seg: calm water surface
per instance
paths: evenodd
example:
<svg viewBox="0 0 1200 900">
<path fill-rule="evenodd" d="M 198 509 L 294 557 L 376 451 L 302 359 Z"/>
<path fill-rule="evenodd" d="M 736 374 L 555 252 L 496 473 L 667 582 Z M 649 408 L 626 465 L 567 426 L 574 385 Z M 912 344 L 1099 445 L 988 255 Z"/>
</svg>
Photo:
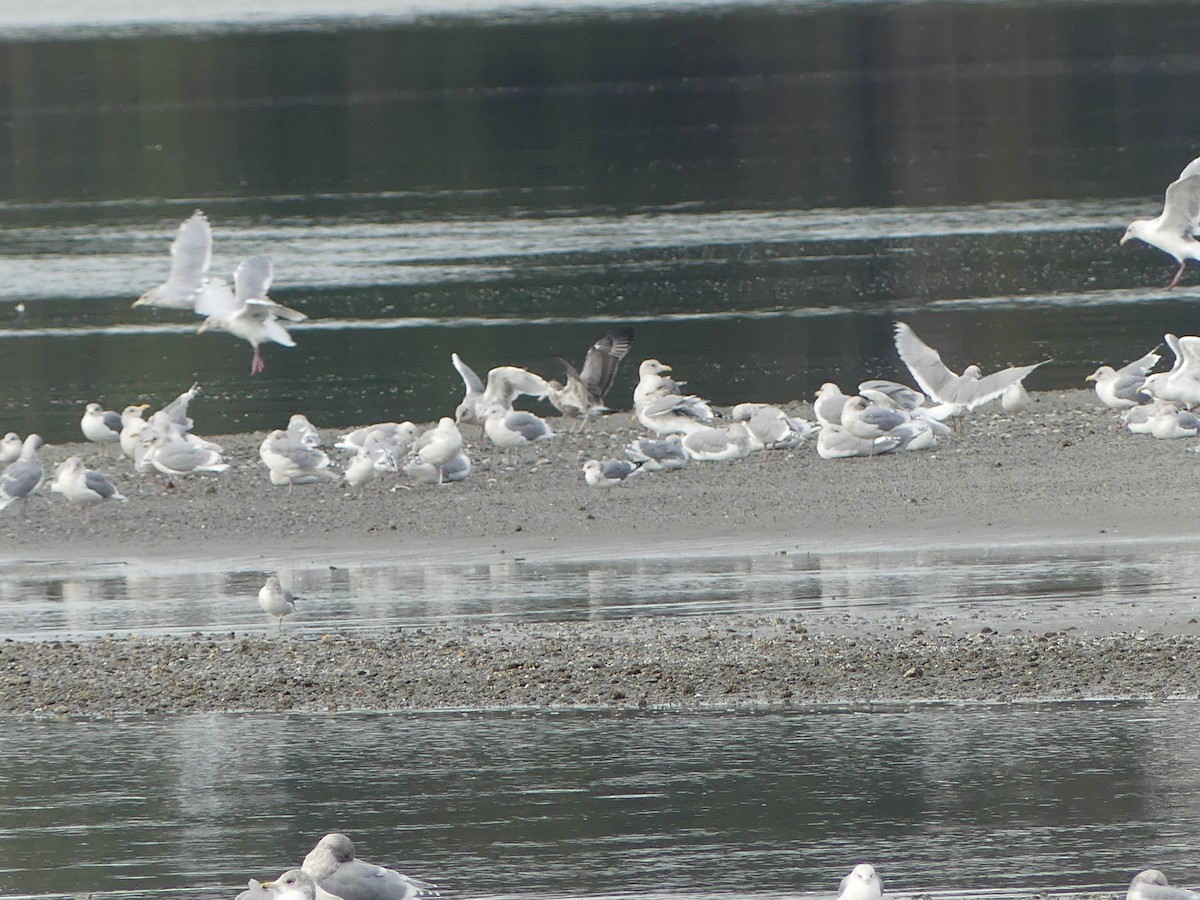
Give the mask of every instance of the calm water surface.
<svg viewBox="0 0 1200 900">
<path fill-rule="evenodd" d="M 1152 707 L 1105 705 L 728 714 L 661 714 L 219 715 L 111 722 L 18 721 L 5 723 L 1 758 L 0 890 L 7 896 L 44 896 L 88 890 L 115 897 L 233 896 L 249 877 L 269 877 L 298 862 L 320 835 L 338 827 L 353 832 L 366 859 L 386 861 L 465 897 L 828 897 L 855 860 L 873 860 L 891 891 L 903 897 L 919 891 L 974 898 L 1047 891 L 1122 890 L 1135 870 L 1154 864 L 1182 883 L 1196 883 L 1200 782 L 1192 740 L 1172 739 L 1200 728 L 1200 707 L 1191 702 Z"/>
</svg>

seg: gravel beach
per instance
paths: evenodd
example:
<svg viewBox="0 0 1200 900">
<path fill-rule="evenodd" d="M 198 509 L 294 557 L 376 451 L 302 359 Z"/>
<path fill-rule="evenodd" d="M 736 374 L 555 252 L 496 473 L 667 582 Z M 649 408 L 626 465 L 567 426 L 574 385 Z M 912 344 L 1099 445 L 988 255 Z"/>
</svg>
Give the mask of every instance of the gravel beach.
<svg viewBox="0 0 1200 900">
<path fill-rule="evenodd" d="M 359 560 L 450 561 L 469 558 L 623 559 L 682 552 L 756 553 L 1068 543 L 1194 540 L 1198 498 L 1192 440 L 1160 441 L 1116 429 L 1117 414 L 1100 406 L 1089 391 L 1035 394 L 1034 403 L 1016 416 L 977 410 L 961 437 L 944 440 L 936 451 L 837 461 L 821 461 L 810 447 L 760 460 L 692 465 L 680 472 L 641 475 L 612 490 L 588 488 L 578 470 L 586 458 L 613 456 L 640 431 L 627 414 L 613 415 L 585 432 L 528 449 L 511 465 L 472 439 L 473 474 L 463 483 L 437 487 L 391 478 L 353 489 L 332 482 L 288 488 L 271 485 L 256 452 L 264 433 L 220 437 L 235 467 L 223 475 L 188 478 L 169 491 L 160 477 L 135 477 L 129 463 L 80 444 L 44 448 L 47 467 L 73 453 L 110 475 L 129 501 L 96 509 L 87 524 L 47 487 L 24 510 L 10 509 L 0 519 L 5 561 L 40 560 L 71 566 L 99 560 L 194 565 L 352 564 Z M 1162 632 L 1090 632 L 1085 621 L 1068 630 L 1048 630 L 1036 619 L 1003 624 L 981 619 L 971 634 L 939 620 L 880 614 L 845 627 L 819 617 L 640 619 L 625 622 L 433 627 L 356 636 L 288 631 L 267 638 L 208 633 L 179 638 L 116 637 L 76 642 L 0 643 L 0 709 L 12 713 L 107 715 L 198 710 L 407 709 L 624 705 L 709 707 L 872 702 L 1058 700 L 1200 696 L 1199 636 L 1192 620 Z M 193 412 L 203 435 L 203 406 Z"/>
</svg>

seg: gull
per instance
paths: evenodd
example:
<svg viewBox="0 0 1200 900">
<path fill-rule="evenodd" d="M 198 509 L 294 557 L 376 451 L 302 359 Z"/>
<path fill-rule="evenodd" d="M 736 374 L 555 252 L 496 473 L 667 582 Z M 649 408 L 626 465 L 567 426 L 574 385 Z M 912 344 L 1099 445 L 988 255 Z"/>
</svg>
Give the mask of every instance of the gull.
<svg viewBox="0 0 1200 900">
<path fill-rule="evenodd" d="M 453 352 L 452 362 L 464 381 L 465 394 L 455 413 L 455 422 L 481 425 L 490 413 L 495 410 L 506 412 L 512 411 L 514 402 L 519 396 L 526 395 L 544 399 L 550 396 L 554 389 L 549 383 L 536 374 L 515 366 L 500 366 L 489 370 L 486 385 L 478 375 Z"/>
<path fill-rule="evenodd" d="M 369 434 L 351 462 L 346 466 L 343 477 L 348 484 L 356 487 L 371 481 L 382 471 L 396 471 L 395 457 L 390 450 L 382 433 Z"/>
<path fill-rule="evenodd" d="M 92 402 L 87 405 L 80 423 L 82 432 L 86 439 L 101 446 L 107 446 L 119 442 L 123 424 L 121 415 L 113 411 L 104 410 L 99 403 Z"/>
<path fill-rule="evenodd" d="M 0 442 L 0 465 L 6 465 L 17 459 L 20 455 L 22 447 L 22 441 L 19 435 L 13 432 L 8 432 Z"/>
<path fill-rule="evenodd" d="M 1174 355 L 1176 360 L 1168 372 L 1148 375 L 1142 385 L 1142 390 L 1159 400 L 1175 403 L 1189 408 L 1200 405 L 1200 337 L 1194 336 L 1177 337 L 1173 334 L 1165 334 L 1164 340 Z"/>
<path fill-rule="evenodd" d="M 270 481 L 277 485 L 307 484 L 323 479 L 337 480 L 338 475 L 327 470 L 330 463 L 329 457 L 321 450 L 289 437 L 287 431 L 277 428 L 263 440 L 259 448 L 260 457 L 269 470 Z"/>
<path fill-rule="evenodd" d="M 1195 241 L 1194 234 L 1200 223 L 1200 157 L 1190 162 L 1181 173 L 1166 189 L 1163 212 L 1157 218 L 1136 220 L 1129 225 L 1119 243 L 1123 245 L 1133 239 L 1138 239 L 1172 256 L 1180 265 L 1173 279 L 1167 286 L 1168 291 L 1177 286 L 1183 276 L 1187 260 L 1200 258 L 1200 242 Z"/>
<path fill-rule="evenodd" d="M 270 898 L 277 900 L 341 900 L 316 884 L 312 877 L 299 868 L 286 871 L 272 881 L 259 883 L 256 879 L 250 879 L 247 890 L 238 895 L 237 900 L 266 900 Z"/>
<path fill-rule="evenodd" d="M 86 469 L 81 459 L 75 455 L 57 465 L 54 478 L 51 483 L 51 490 L 61 494 L 70 502 L 81 509 L 81 519 L 86 523 L 89 507 L 110 500 L 124 502 L 127 498 L 120 494 L 107 477 L 98 472 Z"/>
<path fill-rule="evenodd" d="M 842 412 L 845 402 L 849 399 L 849 395 L 844 394 L 836 384 L 829 382 L 822 384 L 816 394 L 816 398 L 814 402 L 814 413 L 821 425 L 842 425 Z"/>
<path fill-rule="evenodd" d="M 497 446 L 507 451 L 536 442 L 555 438 L 555 433 L 545 421 L 532 413 L 520 411 L 506 412 L 500 409 L 493 409 L 484 420 L 484 430 L 490 440 Z"/>
<path fill-rule="evenodd" d="M 735 421 L 744 422 L 751 438 L 752 448 L 763 451 L 795 449 L 816 433 L 816 428 L 810 423 L 787 416 L 785 412 L 769 404 L 755 403 L 742 403 L 734 406 L 731 411 L 731 418 Z"/>
<path fill-rule="evenodd" d="M 146 306 L 193 310 L 205 295 L 214 292 L 220 294 L 228 291 L 228 284 L 222 279 L 209 277 L 212 258 L 212 228 L 202 211 L 198 210 L 180 226 L 171 247 L 171 264 L 167 281 L 147 291 L 133 303 L 133 307 Z"/>
<path fill-rule="evenodd" d="M 284 617 L 294 613 L 297 599 L 289 589 L 283 587 L 277 575 L 271 574 L 267 579 L 265 583 L 258 593 L 258 602 L 263 611 L 279 620 L 279 630 L 282 631 L 282 622 Z"/>
<path fill-rule="evenodd" d="M 387 422 L 364 426 L 341 436 L 334 446 L 339 449 L 359 451 L 372 436 L 395 457 L 406 455 L 422 433 L 419 427 L 411 422 L 406 421 L 401 423 Z"/>
<path fill-rule="evenodd" d="M 931 449 L 937 447 L 937 432 L 934 427 L 939 424 L 925 419 L 915 418 L 900 425 L 888 433 L 888 436 L 899 438 L 899 443 L 894 448 L 898 451 L 911 451 Z"/>
<path fill-rule="evenodd" d="M 27 498 L 41 485 L 44 479 L 44 469 L 37 452 L 44 442 L 38 434 L 30 434 L 24 440 L 17 460 L 8 465 L 0 474 L 0 510 L 5 509 L 17 500 Z"/>
<path fill-rule="evenodd" d="M 193 420 L 187 416 L 190 403 L 200 392 L 200 383 L 193 383 L 189 389 L 185 391 L 161 409 L 155 415 L 161 414 L 162 417 L 175 424 L 185 431 L 190 431 L 194 426 Z"/>
<path fill-rule="evenodd" d="M 221 452 L 188 440 L 182 433 L 176 430 L 170 430 L 155 434 L 150 443 L 150 450 L 146 457 L 154 468 L 168 476 L 168 487 L 174 487 L 173 478 L 198 472 L 221 473 L 229 469 L 229 465 L 223 462 Z"/>
<path fill-rule="evenodd" d="M 834 459 L 864 456 L 873 456 L 891 451 L 899 445 L 901 438 L 893 434 L 880 436 L 873 439 L 860 438 L 841 425 L 824 425 L 818 434 L 817 443 L 817 453 L 823 459 Z"/>
<path fill-rule="evenodd" d="M 706 401 L 694 395 L 682 395 L 681 383 L 663 374 L 672 371 L 671 367 L 655 359 L 647 359 L 639 365 L 639 382 L 634 391 L 634 414 L 641 424 L 657 434 L 687 433 L 709 426 L 714 419 L 714 413 Z"/>
<path fill-rule="evenodd" d="M 752 439 L 744 422 L 736 422 L 723 429 L 707 427 L 692 430 L 685 435 L 682 442 L 683 448 L 694 461 L 724 461 L 746 458 L 752 451 Z"/>
<path fill-rule="evenodd" d="M 682 444 L 682 437 L 678 434 L 673 434 L 662 440 L 638 439 L 629 444 L 625 449 L 624 453 L 636 462 L 641 462 L 642 470 L 647 472 L 682 469 L 690 459 Z"/>
<path fill-rule="evenodd" d="M 639 366 L 639 381 L 634 390 L 633 403 L 635 408 L 646 403 L 651 399 L 668 395 L 682 395 L 681 386 L 687 382 L 679 382 L 663 374 L 673 371 L 671 367 L 655 359 L 646 359 Z"/>
<path fill-rule="evenodd" d="M 269 257 L 255 256 L 243 261 L 234 272 L 234 291 L 209 292 L 197 303 L 196 312 L 207 317 L 197 331 L 222 330 L 246 340 L 253 348 L 251 375 L 258 374 L 266 368 L 259 347 L 262 342 L 272 341 L 286 347 L 296 347 L 295 342 L 279 319 L 297 322 L 307 320 L 306 314 L 277 303 L 266 296 L 273 279 L 273 270 Z"/>
<path fill-rule="evenodd" d="M 584 463 L 582 470 L 587 484 L 593 487 L 604 488 L 611 488 L 622 484 L 629 478 L 642 470 L 642 463 L 625 460 L 611 459 L 598 460 L 592 459 Z"/>
<path fill-rule="evenodd" d="M 1187 411 L 1181 410 L 1170 404 L 1162 404 L 1148 419 L 1149 433 L 1157 439 L 1175 439 L 1195 437 L 1200 431 L 1200 418 Z"/>
<path fill-rule="evenodd" d="M 1094 382 L 1097 396 L 1106 406 L 1115 409 L 1126 409 L 1151 402 L 1152 397 L 1142 390 L 1147 376 L 1160 359 L 1160 355 L 1153 351 L 1117 370 L 1104 364 L 1084 380 Z"/>
<path fill-rule="evenodd" d="M 1121 421 L 1131 433 L 1140 434 L 1150 434 L 1152 429 L 1152 418 L 1164 408 L 1171 405 L 1164 402 L 1155 400 L 1150 404 L 1132 407 L 1124 410 L 1121 416 Z"/>
<path fill-rule="evenodd" d="M 416 455 L 421 461 L 433 466 L 438 470 L 438 483 L 446 483 L 445 468 L 461 451 L 463 442 L 462 436 L 454 419 L 442 417 L 434 428 L 428 430 L 420 436 L 414 445 Z"/>
<path fill-rule="evenodd" d="M 837 896 L 838 900 L 881 900 L 883 889 L 882 882 L 872 866 L 864 863 L 859 863 L 841 881 Z"/>
<path fill-rule="evenodd" d="M 1030 365 L 1008 368 L 984 377 L 978 366 L 968 366 L 961 375 L 957 375 L 944 365 L 938 352 L 924 343 L 906 323 L 897 322 L 895 328 L 895 342 L 898 353 L 923 391 L 939 403 L 960 405 L 969 410 L 1000 396 L 1012 385 L 1020 382 L 1045 361 Z"/>
<path fill-rule="evenodd" d="M 859 394 L 876 403 L 886 405 L 898 409 L 910 412 L 924 405 L 926 398 L 924 394 L 906 385 L 892 381 L 879 379 L 863 381 L 859 386 Z"/>
<path fill-rule="evenodd" d="M 1170 886 L 1166 877 L 1160 870 L 1148 869 L 1137 873 L 1132 880 L 1126 896 L 1126 900 L 1197 900 L 1198 896 L 1195 892 Z"/>
<path fill-rule="evenodd" d="M 548 399 L 563 415 L 580 419 L 580 430 L 585 428 L 590 419 L 611 410 L 605 405 L 605 398 L 612 386 L 621 360 L 626 356 L 631 346 L 634 332 L 632 328 L 623 328 L 606 335 L 592 345 L 587 352 L 581 369 L 577 371 L 568 360 L 560 359 L 566 370 L 567 382 L 565 387 L 553 381 L 549 382 L 553 390 Z"/>
<path fill-rule="evenodd" d="M 889 434 L 895 429 L 911 421 L 911 417 L 906 413 L 892 407 L 872 403 L 863 396 L 847 398 L 842 411 L 842 426 L 857 437 L 869 440 Z"/>
<path fill-rule="evenodd" d="M 404 474 L 421 483 L 432 484 L 438 483 L 440 479 L 445 482 L 455 482 L 465 480 L 471 472 L 471 462 L 468 456 L 460 450 L 458 454 L 443 466 L 439 472 L 439 468 L 423 461 L 419 458 L 411 460 L 403 467 Z"/>
<path fill-rule="evenodd" d="M 303 414 L 294 414 L 290 417 L 287 429 L 288 436 L 311 447 L 318 447 L 322 444 L 319 432 Z"/>
<path fill-rule="evenodd" d="M 135 450 L 139 437 L 148 426 L 148 422 L 143 418 L 145 410 L 149 408 L 149 404 L 127 406 L 121 413 L 122 426 L 118 439 L 122 453 L 130 459 L 135 459 Z"/>
<path fill-rule="evenodd" d="M 320 887 L 345 900 L 405 900 L 436 893 L 436 888 L 431 884 L 411 878 L 398 872 L 356 859 L 353 842 L 346 834 L 331 833 L 324 836 L 305 857 L 302 868 Z"/>
<path fill-rule="evenodd" d="M 1000 403 L 1003 410 L 1011 414 L 1023 410 L 1031 401 L 1031 397 L 1021 381 L 1009 386 L 1000 396 Z"/>
</svg>

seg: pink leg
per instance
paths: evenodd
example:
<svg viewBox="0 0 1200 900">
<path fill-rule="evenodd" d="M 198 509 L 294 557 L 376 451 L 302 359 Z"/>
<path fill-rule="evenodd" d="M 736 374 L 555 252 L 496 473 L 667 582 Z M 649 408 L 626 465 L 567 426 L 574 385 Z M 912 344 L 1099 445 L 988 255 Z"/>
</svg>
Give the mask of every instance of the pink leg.
<svg viewBox="0 0 1200 900">
<path fill-rule="evenodd" d="M 251 374 L 254 375 L 259 373 L 265 370 L 265 363 L 262 358 L 259 349 L 255 345 L 251 368 Z"/>
<path fill-rule="evenodd" d="M 1186 260 L 1182 261 L 1178 270 L 1173 280 L 1167 287 L 1168 290 L 1175 288 L 1179 283 L 1184 273 L 1186 265 Z"/>
</svg>

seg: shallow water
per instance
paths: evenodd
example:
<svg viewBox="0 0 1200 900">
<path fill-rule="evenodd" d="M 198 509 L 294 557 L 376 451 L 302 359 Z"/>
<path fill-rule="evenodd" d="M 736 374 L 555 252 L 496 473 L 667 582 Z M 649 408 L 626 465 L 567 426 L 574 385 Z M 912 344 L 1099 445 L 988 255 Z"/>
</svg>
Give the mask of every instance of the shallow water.
<svg viewBox="0 0 1200 900">
<path fill-rule="evenodd" d="M 1200 546 L 1131 543 L 1100 546 L 1026 547 L 1000 550 L 815 553 L 550 562 L 491 555 L 477 563 L 434 564 L 375 562 L 265 569 L 241 565 L 187 571 L 176 561 L 166 564 L 112 562 L 91 564 L 15 562 L 0 569 L 0 638 L 86 639 L 108 634 L 189 634 L 195 631 L 276 631 L 276 625 L 257 607 L 256 594 L 270 570 L 303 599 L 283 627 L 286 633 L 348 632 L 445 624 L 528 623 L 616 619 L 644 616 L 691 617 L 709 614 L 805 616 L 852 626 L 911 616 L 940 621 L 948 627 L 977 631 L 983 624 L 1037 630 L 1078 629 L 1100 632 L 1185 626 L 1194 615 Z"/>
<path fill-rule="evenodd" d="M 978 898 L 1123 888 L 1135 870 L 1154 864 L 1182 883 L 1195 882 L 1200 788 L 1191 740 L 1171 740 L 1200 726 L 1200 707 L 1190 702 L 1149 707 L 1121 705 L 885 709 L 867 712 L 355 715 L 204 715 L 110 722 L 6 721 L 0 795 L 0 890 L 9 897 L 97 891 L 107 897 L 233 896 L 249 877 L 269 877 L 296 863 L 326 830 L 350 830 L 365 859 L 387 862 L 464 897 L 651 898 L 829 896 L 854 862 L 872 860 L 892 893 Z"/>
<path fill-rule="evenodd" d="M 523 5 L 459 3 L 439 17 L 420 4 L 363 2 L 330 21 L 330 4 L 300 0 L 207 8 L 200 19 L 185 5 L 63 3 L 0 14 L 0 121 L 11 177 L 0 181 L 0 357 L 0 428 L 74 438 L 84 402 L 161 404 L 197 380 L 206 388 L 195 414 L 202 434 L 274 427 L 298 409 L 328 428 L 387 419 L 431 420 L 455 405 L 461 389 L 447 358 L 455 350 L 478 370 L 518 363 L 552 376 L 615 322 L 637 326 L 633 358 L 660 357 L 714 402 L 808 398 L 822 381 L 905 376 L 890 344 L 891 323 L 902 315 L 957 368 L 1054 359 L 1031 377 L 1032 388 L 1079 387 L 1097 364 L 1137 358 L 1169 331 L 1190 332 L 1195 289 L 1165 293 L 1171 262 L 1153 249 L 1115 246 L 1129 219 L 1153 212 L 1166 183 L 1196 151 L 1189 119 L 1198 24 L 1186 3 L 597 4 L 554 11 Z M 175 226 L 199 205 L 216 224 L 215 271 L 226 274 L 246 255 L 269 252 L 276 264 L 275 297 L 310 314 L 293 350 L 267 347 L 267 373 L 251 379 L 248 347 L 224 334 L 197 336 L 190 316 L 128 309 L 133 298 L 163 277 Z M 624 407 L 634 380 L 628 365 L 612 395 Z"/>
</svg>

